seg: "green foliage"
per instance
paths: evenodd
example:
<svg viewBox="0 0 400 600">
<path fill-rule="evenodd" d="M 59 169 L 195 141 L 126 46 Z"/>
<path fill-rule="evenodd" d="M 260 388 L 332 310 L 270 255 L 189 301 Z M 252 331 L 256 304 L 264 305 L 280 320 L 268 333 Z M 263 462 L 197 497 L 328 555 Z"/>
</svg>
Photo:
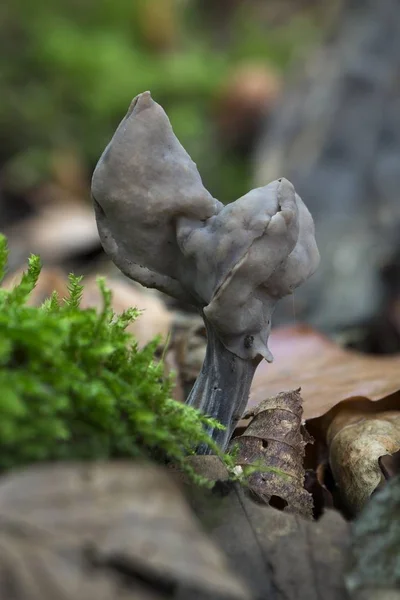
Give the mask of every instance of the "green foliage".
<svg viewBox="0 0 400 600">
<path fill-rule="evenodd" d="M 219 155 L 215 142 L 215 132 L 210 125 L 210 115 L 216 93 L 230 69 L 243 60 L 254 60 L 283 69 L 290 65 L 295 49 L 316 36 L 316 26 L 296 20 L 290 26 L 270 28 L 261 20 L 251 3 L 240 3 L 229 29 L 229 41 L 221 43 L 198 14 L 202 1 L 150 0 L 15 0 L 0 4 L 0 137 L 7 141 L 7 148 L 2 149 L 6 164 L 2 171 L 4 183 L 20 192 L 50 176 L 52 152 L 59 149 L 77 150 L 90 170 L 124 114 L 133 96 L 150 88 L 155 99 L 166 108 L 178 137 L 198 164 L 206 184 L 216 196 L 224 200 L 233 199 L 246 191 L 249 175 L 245 167 L 229 170 L 224 154 Z M 158 47 L 153 38 L 158 35 L 167 39 L 165 47 Z M 167 22 L 160 20 L 159 12 L 166 13 Z"/>
<path fill-rule="evenodd" d="M 173 400 L 170 394 L 172 381 L 164 377 L 163 364 L 154 360 L 157 339 L 141 350 L 126 329 L 127 325 L 139 315 L 134 308 L 117 317 L 111 309 L 111 296 L 103 280 L 98 280 L 105 304 L 100 314 L 94 309 L 79 309 L 82 292 L 81 278 L 70 275 L 69 292 L 65 299 L 60 300 L 55 292 L 41 307 L 26 306 L 26 302 L 40 275 L 39 257 L 32 256 L 21 283 L 10 291 L 0 290 L 0 471 L 41 461 L 76 459 L 101 459 L 131 457 L 156 457 L 161 461 L 170 460 L 184 467 L 184 457 L 202 442 L 208 443 L 218 452 L 204 430 L 204 425 L 221 426 L 191 408 Z M 6 239 L 0 236 L 0 272 L 5 272 L 7 255 Z"/>
</svg>

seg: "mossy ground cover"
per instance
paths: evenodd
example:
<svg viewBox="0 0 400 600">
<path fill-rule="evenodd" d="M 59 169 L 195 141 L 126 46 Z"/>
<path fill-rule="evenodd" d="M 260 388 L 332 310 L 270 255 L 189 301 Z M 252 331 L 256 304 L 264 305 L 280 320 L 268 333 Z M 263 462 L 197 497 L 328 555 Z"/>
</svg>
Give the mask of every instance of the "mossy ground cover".
<svg viewBox="0 0 400 600">
<path fill-rule="evenodd" d="M 184 459 L 201 442 L 211 443 L 204 426 L 218 426 L 194 409 L 171 399 L 172 378 L 165 378 L 162 361 L 155 360 L 156 340 L 140 350 L 135 340 L 126 330 L 127 325 L 140 316 L 135 307 L 118 316 L 113 313 L 111 295 L 102 279 L 98 281 L 105 302 L 101 313 L 92 308 L 81 309 L 79 305 L 83 287 L 79 277 L 70 274 L 68 296 L 60 299 L 55 292 L 41 307 L 27 306 L 26 302 L 38 279 L 41 267 L 39 257 L 31 255 L 28 268 L 19 284 L 11 290 L 0 289 L 0 472 L 38 462 L 80 459 L 86 460 L 145 457 L 184 465 Z M 5 237 L 0 237 L 0 272 L 3 277 L 7 262 L 7 246 Z"/>
</svg>

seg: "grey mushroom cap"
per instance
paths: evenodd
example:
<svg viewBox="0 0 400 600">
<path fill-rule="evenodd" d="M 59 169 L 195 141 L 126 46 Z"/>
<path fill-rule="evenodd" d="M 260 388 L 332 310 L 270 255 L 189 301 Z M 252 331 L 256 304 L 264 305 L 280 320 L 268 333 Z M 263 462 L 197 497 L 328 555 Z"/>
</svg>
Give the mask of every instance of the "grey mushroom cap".
<svg viewBox="0 0 400 600">
<path fill-rule="evenodd" d="M 100 237 L 104 247 L 118 267 L 132 279 L 198 305 L 226 348 L 242 359 L 252 359 L 260 356 L 273 360 L 267 345 L 273 309 L 280 298 L 289 294 L 315 271 L 319 262 L 312 217 L 290 182 L 283 178 L 250 192 L 227 206 L 214 199 L 204 187 L 196 166 L 177 139 L 163 109 L 145 92 L 134 99 L 129 110 L 100 159 L 93 175 L 92 188 Z"/>
<path fill-rule="evenodd" d="M 176 218 L 181 214 L 197 220 L 205 220 L 217 212 L 221 205 L 204 187 L 195 164 L 175 136 L 168 118 L 161 106 L 154 102 L 149 92 L 144 92 L 133 99 L 126 115 L 100 158 L 93 174 L 91 186 L 100 238 L 104 248 L 118 267 L 128 276 L 149 287 L 156 287 L 174 296 L 192 301 L 188 294 L 184 292 L 177 278 L 181 256 L 176 239 Z"/>
<path fill-rule="evenodd" d="M 241 203 L 241 210 L 236 212 L 237 227 L 245 228 L 250 220 L 251 238 L 257 229 L 260 233 L 253 238 L 250 245 L 232 267 L 226 268 L 224 280 L 217 288 L 209 303 L 204 309 L 204 314 L 217 330 L 222 341 L 229 350 L 242 358 L 254 358 L 261 354 L 269 363 L 273 359 L 267 343 L 270 331 L 273 311 L 279 299 L 290 294 L 314 272 L 319 262 L 319 255 L 314 236 L 314 225 L 310 214 L 290 183 L 285 179 L 281 179 L 265 187 L 251 192 L 233 204 Z M 276 203 L 272 216 L 268 210 L 268 203 L 263 202 L 272 190 Z M 261 202 L 253 202 L 258 197 Z M 223 210 L 218 216 L 223 218 Z"/>
</svg>

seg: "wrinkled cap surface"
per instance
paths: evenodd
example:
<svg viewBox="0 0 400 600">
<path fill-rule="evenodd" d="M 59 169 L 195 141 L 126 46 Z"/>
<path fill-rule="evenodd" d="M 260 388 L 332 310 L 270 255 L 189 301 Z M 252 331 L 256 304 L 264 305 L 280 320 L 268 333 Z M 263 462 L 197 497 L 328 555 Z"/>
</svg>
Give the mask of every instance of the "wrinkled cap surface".
<svg viewBox="0 0 400 600">
<path fill-rule="evenodd" d="M 204 187 L 195 164 L 178 141 L 163 109 L 145 92 L 134 99 L 129 110 L 100 159 L 93 176 L 92 190 L 100 236 L 105 249 L 123 272 L 142 283 L 185 298 L 200 307 L 226 347 L 237 356 L 250 359 L 260 355 L 272 360 L 267 344 L 273 310 L 279 298 L 289 294 L 312 274 L 318 265 L 319 255 L 314 236 L 314 225 L 311 215 L 289 181 L 281 179 L 254 190 L 226 206 L 214 199 Z"/>
<path fill-rule="evenodd" d="M 199 220 L 204 220 L 215 214 L 220 203 L 212 197 L 204 187 L 195 164 L 179 142 L 163 109 L 153 101 L 149 92 L 144 92 L 133 100 L 126 115 L 119 125 L 113 137 L 100 158 L 92 177 L 92 195 L 95 201 L 96 213 L 100 236 L 109 254 L 115 242 L 112 259 L 123 271 L 128 270 L 130 260 L 162 275 L 176 279 L 180 253 L 176 240 L 175 225 L 176 217 L 181 214 Z"/>
</svg>

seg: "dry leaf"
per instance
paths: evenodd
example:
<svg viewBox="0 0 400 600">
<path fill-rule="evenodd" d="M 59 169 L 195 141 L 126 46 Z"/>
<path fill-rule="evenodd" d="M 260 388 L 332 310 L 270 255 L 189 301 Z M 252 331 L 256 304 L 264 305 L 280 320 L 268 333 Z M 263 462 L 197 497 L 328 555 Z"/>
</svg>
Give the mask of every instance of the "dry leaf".
<svg viewBox="0 0 400 600">
<path fill-rule="evenodd" d="M 158 467 L 136 463 L 61 464 L 37 467 L 0 478 L 0 575 L 0 598 L 12 598 L 19 600 L 74 600 L 78 597 L 82 600 L 132 600 L 171 597 L 171 591 L 180 586 L 218 598 L 220 594 L 227 598 L 249 598 L 245 588 L 228 569 L 225 558 L 201 530 L 168 473 Z M 142 585 L 144 593 L 138 591 Z"/>
<path fill-rule="evenodd" d="M 400 356 L 371 356 L 348 350 L 344 350 L 308 326 L 297 326 L 280 328 L 273 331 L 269 339 L 269 346 L 274 357 L 274 364 L 267 364 L 264 360 L 258 367 L 252 385 L 248 407 L 254 407 L 267 397 L 278 393 L 285 389 L 295 389 L 300 387 L 304 403 L 304 419 L 311 419 L 323 415 L 340 402 L 352 398 L 363 398 L 373 401 L 377 401 L 387 397 L 400 390 Z"/>
<path fill-rule="evenodd" d="M 373 415 L 347 410 L 338 413 L 333 419 L 328 429 L 327 438 L 329 449 L 329 459 L 332 472 L 339 488 L 341 497 L 350 513 L 354 515 L 361 510 L 377 487 L 386 481 L 379 463 L 379 458 L 387 454 L 393 454 L 400 450 L 400 411 L 382 412 Z"/>
<path fill-rule="evenodd" d="M 312 435 L 318 439 L 319 445 L 326 442 L 326 433 L 332 420 L 338 412 L 347 409 L 356 409 L 365 414 L 373 413 L 400 406 L 400 397 L 391 395 L 400 388 L 400 357 L 384 357 L 366 356 L 356 352 L 343 350 L 325 337 L 307 327 L 301 326 L 283 328 L 273 331 L 270 340 L 271 349 L 275 357 L 275 362 L 271 365 L 264 362 L 258 367 L 250 395 L 249 408 L 271 394 L 278 393 L 289 385 L 297 386 L 302 385 L 301 393 L 304 400 L 305 417 L 321 417 L 307 422 L 307 427 Z M 319 516 L 322 510 L 331 505 L 330 493 L 320 480 L 322 488 L 313 486 L 314 496 L 318 502 L 316 515 Z M 193 352 L 191 357 L 194 377 L 201 366 L 201 360 L 193 362 Z M 242 419 L 240 433 L 249 423 Z M 199 343 L 198 348 L 205 348 L 204 341 L 198 338 Z M 317 460 L 309 465 L 317 469 L 319 464 Z M 190 354 L 183 352 L 179 356 L 183 365 L 183 357 Z M 319 502 L 318 495 L 322 497 Z"/>
<path fill-rule="evenodd" d="M 344 585 L 344 570 L 349 558 L 349 526 L 338 512 L 327 511 L 317 523 L 290 513 L 273 509 L 252 500 L 246 488 L 220 480 L 211 492 L 191 486 L 186 488 L 192 507 L 216 544 L 226 553 L 233 571 L 244 579 L 255 599 L 292 600 L 344 600 L 348 598 Z M 226 480 L 217 457 L 201 456 L 191 463 L 201 475 Z"/>
<path fill-rule="evenodd" d="M 7 232 L 11 260 L 17 263 L 24 262 L 27 255 L 31 253 L 39 254 L 44 263 L 51 264 L 58 264 L 66 258 L 101 247 L 94 214 L 90 205 L 77 200 L 68 192 L 59 187 L 50 184 L 40 190 L 40 197 L 43 203 L 39 206 L 37 214 L 20 222 L 11 228 Z"/>
<path fill-rule="evenodd" d="M 36 538 L 37 531 L 29 531 L 29 527 L 21 526 L 17 523 L 12 523 L 11 527 L 14 531 L 0 530 L 0 597 L 4 600 L 70 600 L 78 599 L 83 600 L 162 600 L 166 597 L 156 591 L 151 592 L 140 582 L 129 578 L 129 588 L 121 582 L 122 576 L 116 577 L 106 570 L 96 570 L 92 568 L 88 577 L 87 566 L 79 551 L 71 560 L 67 560 L 63 557 L 61 552 L 57 552 Z"/>
<path fill-rule="evenodd" d="M 248 483 L 250 489 L 256 496 L 272 506 L 311 518 L 313 509 L 312 496 L 304 488 L 305 471 L 303 465 L 305 445 L 313 440 L 302 429 L 302 399 L 298 390 L 289 392 L 283 392 L 262 402 L 254 409 L 244 416 L 253 418 L 242 435 L 234 439 L 233 443 L 238 449 L 236 464 L 242 466 L 248 465 L 258 461 L 267 467 L 273 467 L 273 471 L 253 473 L 249 478 Z"/>
<path fill-rule="evenodd" d="M 380 419 L 376 414 L 386 410 L 397 409 L 400 405 L 400 398 L 396 394 L 400 388 L 400 356 L 373 356 L 343 349 L 309 327 L 299 326 L 279 329 L 272 333 L 269 345 L 276 361 L 271 365 L 261 364 L 256 373 L 250 397 L 249 407 L 264 396 L 289 385 L 300 386 L 304 402 L 304 415 L 307 420 L 307 429 L 320 442 L 329 442 L 331 468 L 346 508 L 353 514 L 358 511 L 384 478 L 378 460 L 380 456 L 397 451 L 397 434 L 389 434 L 393 440 L 379 443 L 372 435 L 369 424 L 354 424 L 349 432 L 343 429 L 353 421 Z M 333 439 L 339 430 L 343 430 L 332 444 Z M 376 434 L 381 429 L 377 424 Z"/>
</svg>

